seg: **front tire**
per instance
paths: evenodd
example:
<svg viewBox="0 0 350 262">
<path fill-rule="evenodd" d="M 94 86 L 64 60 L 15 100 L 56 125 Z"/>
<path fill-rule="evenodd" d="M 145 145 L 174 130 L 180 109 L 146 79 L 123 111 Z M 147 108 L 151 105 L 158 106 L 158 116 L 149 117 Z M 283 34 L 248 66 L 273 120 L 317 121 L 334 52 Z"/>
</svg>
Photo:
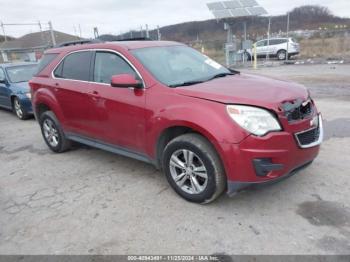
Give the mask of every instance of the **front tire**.
<svg viewBox="0 0 350 262">
<path fill-rule="evenodd" d="M 46 143 L 51 150 L 56 153 L 62 153 L 70 149 L 71 145 L 71 141 L 66 138 L 64 133 L 60 125 L 58 120 L 55 115 L 52 111 L 46 111 L 40 116 L 40 120 L 39 120 L 42 133 L 44 139 Z"/>
<path fill-rule="evenodd" d="M 214 147 L 203 137 L 197 134 L 186 134 L 176 138 L 169 143 L 166 147 L 163 154 L 163 166 L 167 180 L 176 193 L 188 201 L 196 203 L 206 204 L 211 202 L 218 198 L 223 192 L 226 187 L 226 176 L 220 159 Z"/>
<path fill-rule="evenodd" d="M 26 111 L 23 107 L 18 97 L 15 97 L 13 100 L 13 110 L 17 117 L 21 120 L 27 120 L 29 117 L 28 113 Z"/>
</svg>

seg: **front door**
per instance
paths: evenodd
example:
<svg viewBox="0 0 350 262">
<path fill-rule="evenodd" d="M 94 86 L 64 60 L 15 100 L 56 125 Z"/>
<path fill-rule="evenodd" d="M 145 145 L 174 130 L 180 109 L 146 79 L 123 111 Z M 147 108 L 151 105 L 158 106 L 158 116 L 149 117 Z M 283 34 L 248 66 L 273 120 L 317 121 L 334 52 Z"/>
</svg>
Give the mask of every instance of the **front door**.
<svg viewBox="0 0 350 262">
<path fill-rule="evenodd" d="M 112 76 L 120 74 L 131 74 L 137 78 L 140 77 L 128 62 L 123 58 L 114 52 L 103 51 L 99 51 L 95 53 L 94 62 L 93 77 L 91 101 L 94 101 L 93 117 L 99 127 L 99 131 L 95 134 L 99 140 L 141 153 L 143 152 L 145 137 L 145 89 L 121 88 L 115 88 L 110 85 Z"/>
</svg>

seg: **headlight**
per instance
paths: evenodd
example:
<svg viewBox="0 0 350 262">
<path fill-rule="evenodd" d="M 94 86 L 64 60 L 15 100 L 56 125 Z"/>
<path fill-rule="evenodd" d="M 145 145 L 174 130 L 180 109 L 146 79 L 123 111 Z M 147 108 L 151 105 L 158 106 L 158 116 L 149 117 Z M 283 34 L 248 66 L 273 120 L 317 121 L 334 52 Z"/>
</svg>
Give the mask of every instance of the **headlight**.
<svg viewBox="0 0 350 262">
<path fill-rule="evenodd" d="M 229 115 L 236 123 L 249 132 L 255 135 L 259 136 L 263 136 L 272 131 L 278 131 L 282 130 L 280 125 L 276 118 L 268 111 L 260 108 L 247 106 L 235 105 L 227 105 L 227 111 Z"/>
<path fill-rule="evenodd" d="M 28 99 L 31 99 L 32 98 L 31 93 L 27 93 L 25 94 Z"/>
</svg>

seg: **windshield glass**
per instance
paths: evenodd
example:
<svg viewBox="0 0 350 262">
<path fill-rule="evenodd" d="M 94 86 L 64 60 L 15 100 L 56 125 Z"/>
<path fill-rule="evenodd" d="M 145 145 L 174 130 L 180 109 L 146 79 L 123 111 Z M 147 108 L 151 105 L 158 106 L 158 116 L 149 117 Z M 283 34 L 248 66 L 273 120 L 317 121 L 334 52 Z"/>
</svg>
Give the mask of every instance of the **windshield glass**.
<svg viewBox="0 0 350 262">
<path fill-rule="evenodd" d="M 170 46 L 166 47 L 153 47 L 133 50 L 132 52 L 140 61 L 159 81 L 168 86 L 173 86 L 173 87 L 182 85 L 186 83 L 193 83 L 207 81 L 220 74 L 231 74 L 231 72 L 227 69 L 208 57 L 193 49 L 185 46 Z"/>
<path fill-rule="evenodd" d="M 6 69 L 10 82 L 15 83 L 26 82 L 30 80 L 33 76 L 36 71 L 37 67 L 36 65 L 22 65 L 24 66 L 20 66 L 10 67 L 6 68 Z"/>
</svg>

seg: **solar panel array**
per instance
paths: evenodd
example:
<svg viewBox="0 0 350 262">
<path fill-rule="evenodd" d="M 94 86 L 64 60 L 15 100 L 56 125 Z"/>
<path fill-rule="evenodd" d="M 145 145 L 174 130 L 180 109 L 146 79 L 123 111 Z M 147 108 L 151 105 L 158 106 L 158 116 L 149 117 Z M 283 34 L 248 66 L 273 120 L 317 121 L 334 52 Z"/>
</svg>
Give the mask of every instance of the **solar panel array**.
<svg viewBox="0 0 350 262">
<path fill-rule="evenodd" d="M 259 6 L 259 5 L 256 0 L 234 0 L 232 1 L 227 1 L 208 3 L 207 5 L 209 9 L 214 15 L 216 19 L 232 18 L 237 17 L 254 16 L 263 15 L 267 14 L 267 12 L 263 7 Z"/>
</svg>

